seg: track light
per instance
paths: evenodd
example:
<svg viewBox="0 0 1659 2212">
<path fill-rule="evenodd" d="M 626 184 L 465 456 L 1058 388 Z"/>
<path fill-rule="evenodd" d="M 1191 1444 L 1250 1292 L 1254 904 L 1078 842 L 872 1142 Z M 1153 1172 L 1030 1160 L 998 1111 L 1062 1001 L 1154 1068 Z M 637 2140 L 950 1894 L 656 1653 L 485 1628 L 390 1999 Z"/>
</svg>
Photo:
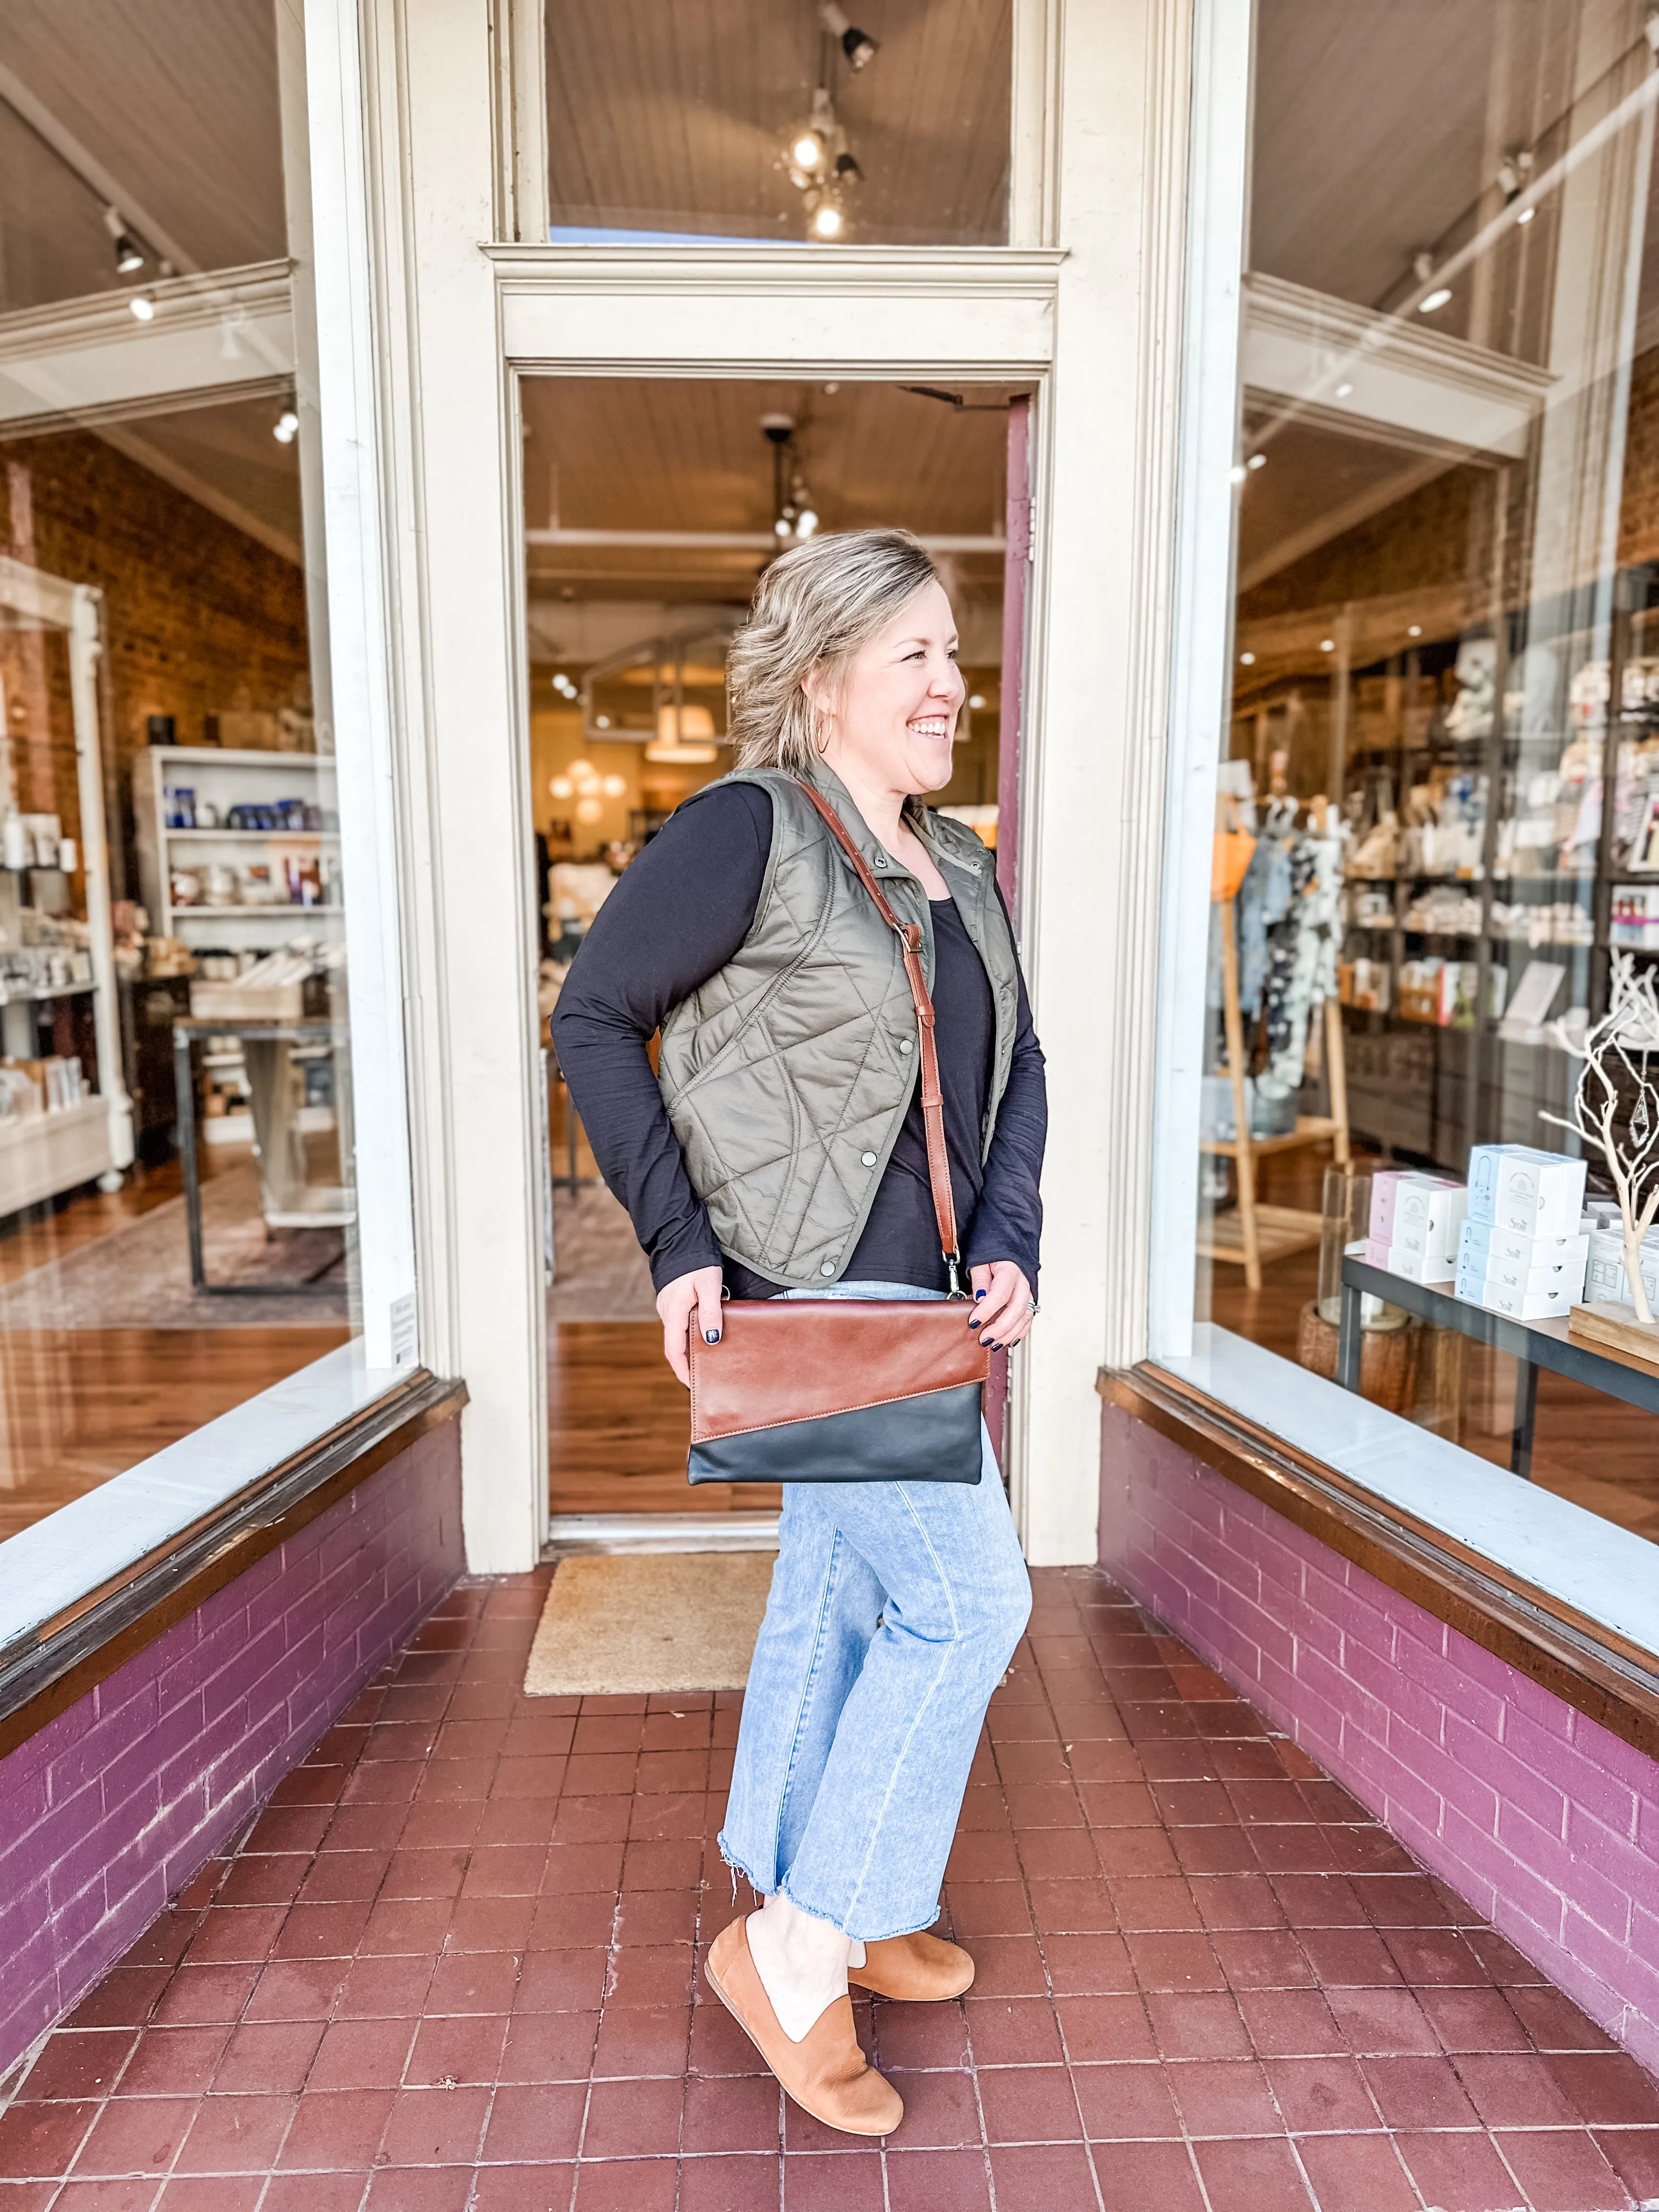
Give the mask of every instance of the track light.
<svg viewBox="0 0 1659 2212">
<path fill-rule="evenodd" d="M 1425 314 L 1435 313 L 1448 303 L 1453 296 L 1450 288 L 1441 285 L 1429 293 L 1419 304 L 1419 313 Z"/>
<path fill-rule="evenodd" d="M 272 435 L 282 445 L 290 445 L 296 438 L 301 419 L 292 408 L 284 410 L 273 427 Z"/>
<path fill-rule="evenodd" d="M 148 323 L 153 319 L 156 312 L 155 301 L 149 293 L 141 291 L 130 295 L 127 302 L 131 313 L 142 323 Z"/>
<path fill-rule="evenodd" d="M 843 236 L 846 227 L 846 216 L 838 195 L 826 188 L 809 198 L 809 237 L 829 243 Z"/>
<path fill-rule="evenodd" d="M 112 240 L 118 272 L 125 276 L 133 275 L 144 266 L 144 254 L 128 234 L 119 209 L 111 204 L 103 210 L 103 222 Z"/>
<path fill-rule="evenodd" d="M 849 68 L 855 73 L 863 70 L 878 52 L 878 42 L 864 31 L 852 24 L 842 9 L 832 0 L 821 0 L 818 16 L 825 29 L 838 40 Z"/>
</svg>

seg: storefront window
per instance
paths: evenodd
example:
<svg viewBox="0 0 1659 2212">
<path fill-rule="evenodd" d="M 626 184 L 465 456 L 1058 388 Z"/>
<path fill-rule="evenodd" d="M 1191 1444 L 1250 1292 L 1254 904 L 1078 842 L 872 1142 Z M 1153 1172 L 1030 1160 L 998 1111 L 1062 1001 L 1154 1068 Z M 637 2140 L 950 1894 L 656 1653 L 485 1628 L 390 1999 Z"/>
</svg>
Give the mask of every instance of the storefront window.
<svg viewBox="0 0 1659 2212">
<path fill-rule="evenodd" d="M 316 386 L 295 289 L 309 284 L 304 116 L 283 109 L 304 68 L 278 70 L 276 14 L 267 8 L 161 27 L 140 15 L 88 41 L 78 12 L 27 6 L 11 21 L 0 97 L 0 1642 L 106 1581 L 383 1390 L 415 1352 L 411 1312 L 394 1350 L 380 1315 L 372 1367 L 364 1355 L 361 1284 L 375 1230 L 358 1205 L 346 939 L 352 823 L 343 818 L 328 678 Z"/>
<path fill-rule="evenodd" d="M 554 239 L 949 245 L 1003 244 L 1007 236 L 1012 0 L 866 0 L 849 9 L 805 0 L 690 10 L 654 0 L 550 0 L 547 13 L 550 203 Z"/>
<path fill-rule="evenodd" d="M 1644 1010 L 1659 933 L 1659 229 L 1653 222 L 1655 52 L 1640 9 L 1373 8 L 1263 0 L 1259 13 L 1236 494 L 1236 593 L 1214 836 L 1204 856 L 1212 908 L 1198 1181 L 1197 1348 L 1217 1390 L 1308 1407 L 1304 1442 L 1417 1468 L 1431 1519 L 1453 1513 L 1489 1464 L 1636 1536 L 1659 1539 L 1659 1330 L 1641 1319 L 1607 1158 L 1571 1125 L 1589 1042 L 1614 1045 L 1619 1066 L 1595 1100 L 1623 1159 L 1643 1158 L 1659 1032 Z M 1286 1395 L 1287 1363 L 1330 1387 Z M 1659 1237 L 1649 1237 L 1639 1273 L 1659 1279 Z M 1396 1420 L 1384 1428 L 1339 1382 Z"/>
</svg>

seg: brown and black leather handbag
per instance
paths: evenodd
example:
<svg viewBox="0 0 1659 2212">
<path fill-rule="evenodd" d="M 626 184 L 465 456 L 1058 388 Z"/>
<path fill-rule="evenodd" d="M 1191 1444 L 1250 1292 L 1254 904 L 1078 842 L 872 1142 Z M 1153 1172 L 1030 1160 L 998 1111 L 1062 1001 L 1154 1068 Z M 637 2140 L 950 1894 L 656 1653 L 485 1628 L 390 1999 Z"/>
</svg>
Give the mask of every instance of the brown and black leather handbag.
<svg viewBox="0 0 1659 2212">
<path fill-rule="evenodd" d="M 900 941 L 920 1030 L 921 1099 L 931 1190 L 951 1291 L 947 1300 L 774 1299 L 730 1302 L 723 1308 L 721 1339 L 712 1346 L 692 1334 L 690 1480 L 705 1481 L 947 1481 L 975 1485 L 981 1480 L 982 1396 L 990 1357 L 967 1322 L 966 1294 L 946 1150 L 933 1010 L 922 969 L 920 927 L 900 921 L 837 813 L 817 791 L 803 786 Z"/>
</svg>

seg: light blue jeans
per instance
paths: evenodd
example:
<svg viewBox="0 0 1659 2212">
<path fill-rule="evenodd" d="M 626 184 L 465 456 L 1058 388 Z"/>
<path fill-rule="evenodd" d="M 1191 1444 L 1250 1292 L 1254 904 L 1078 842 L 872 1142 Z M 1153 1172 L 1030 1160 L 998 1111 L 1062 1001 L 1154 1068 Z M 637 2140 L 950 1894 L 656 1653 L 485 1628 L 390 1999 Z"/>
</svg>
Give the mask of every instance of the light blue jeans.
<svg viewBox="0 0 1659 2212">
<path fill-rule="evenodd" d="M 917 1931 L 939 1917 L 939 1889 L 985 1710 L 1030 1614 L 1030 1585 L 988 1434 L 980 1483 L 790 1483 L 786 1466 L 778 1559 L 749 1676 L 720 1850 L 759 1893 L 781 1892 L 800 1909 L 866 1942 Z M 920 1299 L 942 1296 L 911 1286 L 860 1283 L 793 1295 Z"/>
</svg>

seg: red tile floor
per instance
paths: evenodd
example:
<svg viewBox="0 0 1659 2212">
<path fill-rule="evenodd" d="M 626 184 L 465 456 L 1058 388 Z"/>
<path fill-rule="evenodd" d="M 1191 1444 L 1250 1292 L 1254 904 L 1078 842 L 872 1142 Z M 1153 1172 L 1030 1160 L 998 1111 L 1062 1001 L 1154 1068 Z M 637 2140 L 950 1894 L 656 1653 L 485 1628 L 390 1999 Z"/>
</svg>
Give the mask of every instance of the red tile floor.
<svg viewBox="0 0 1659 2212">
<path fill-rule="evenodd" d="M 460 1588 L 289 1780 L 231 1856 L 215 1863 L 40 2051 L 0 2118 L 0 2208 L 14 2212 L 1607 2212 L 1659 2194 L 1659 2092 L 1642 2071 L 1224 1684 L 1089 1571 L 1042 1571 L 1029 1641 L 992 1708 L 949 1871 L 946 1916 L 980 1963 L 975 1991 L 950 2007 L 861 2006 L 861 2033 L 907 2100 L 903 2130 L 886 2146 L 835 2136 L 788 2107 L 695 1972 L 701 1949 L 735 1909 L 714 1842 L 738 1716 L 736 1698 L 526 1699 L 519 1685 L 546 1576 Z"/>
</svg>

